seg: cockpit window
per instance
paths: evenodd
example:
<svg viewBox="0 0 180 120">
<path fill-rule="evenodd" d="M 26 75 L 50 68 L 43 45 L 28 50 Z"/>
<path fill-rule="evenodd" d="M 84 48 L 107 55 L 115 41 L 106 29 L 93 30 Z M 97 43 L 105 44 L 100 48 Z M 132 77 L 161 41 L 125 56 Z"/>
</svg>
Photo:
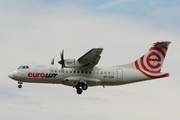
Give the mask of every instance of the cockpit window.
<svg viewBox="0 0 180 120">
<path fill-rule="evenodd" d="M 19 67 L 17 68 L 19 69 L 29 69 L 29 66 L 21 66 Z"/>
<path fill-rule="evenodd" d="M 23 66 L 19 66 L 21 67 L 18 67 L 18 69 L 23 69 Z"/>
</svg>

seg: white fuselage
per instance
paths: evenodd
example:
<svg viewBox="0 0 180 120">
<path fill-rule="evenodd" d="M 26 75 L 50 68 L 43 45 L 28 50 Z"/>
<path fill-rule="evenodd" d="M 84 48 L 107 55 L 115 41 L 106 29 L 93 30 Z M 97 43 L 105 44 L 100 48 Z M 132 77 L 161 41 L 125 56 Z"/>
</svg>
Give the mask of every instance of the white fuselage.
<svg viewBox="0 0 180 120">
<path fill-rule="evenodd" d="M 89 86 L 96 86 L 100 85 L 105 86 L 118 85 L 125 84 L 142 81 L 145 80 L 149 80 L 149 78 L 143 75 L 142 74 L 139 70 L 127 68 L 114 67 L 104 68 L 96 68 L 98 67 L 90 68 L 65 68 L 62 70 L 56 65 L 32 65 L 27 67 L 18 69 L 8 76 L 17 81 L 25 82 L 38 83 L 47 83 L 58 84 L 62 84 L 75 87 L 78 83 L 80 81 L 87 82 L 85 83 Z"/>
</svg>

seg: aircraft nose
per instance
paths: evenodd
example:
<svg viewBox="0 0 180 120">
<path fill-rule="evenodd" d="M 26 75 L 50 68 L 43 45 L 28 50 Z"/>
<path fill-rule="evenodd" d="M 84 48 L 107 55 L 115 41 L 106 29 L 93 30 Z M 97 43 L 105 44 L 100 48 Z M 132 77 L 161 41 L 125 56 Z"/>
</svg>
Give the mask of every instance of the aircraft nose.
<svg viewBox="0 0 180 120">
<path fill-rule="evenodd" d="M 14 75 L 14 73 L 11 73 L 7 76 L 12 79 L 13 79 Z"/>
</svg>

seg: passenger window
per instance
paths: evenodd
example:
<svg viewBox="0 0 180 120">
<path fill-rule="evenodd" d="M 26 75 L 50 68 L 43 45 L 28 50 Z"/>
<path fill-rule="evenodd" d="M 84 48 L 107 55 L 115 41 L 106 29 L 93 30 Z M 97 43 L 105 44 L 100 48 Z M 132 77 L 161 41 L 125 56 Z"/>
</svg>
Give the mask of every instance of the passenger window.
<svg viewBox="0 0 180 120">
<path fill-rule="evenodd" d="M 80 73 L 80 71 L 76 71 L 79 73 Z"/>
<path fill-rule="evenodd" d="M 76 73 L 75 69 L 74 72 L 75 73 Z"/>
<path fill-rule="evenodd" d="M 84 71 L 81 71 L 81 73 L 84 73 Z"/>
<path fill-rule="evenodd" d="M 89 71 L 86 71 L 86 75 L 88 72 Z"/>
<path fill-rule="evenodd" d="M 29 66 L 26 66 L 26 69 L 29 69 Z"/>
<path fill-rule="evenodd" d="M 91 74 L 91 71 L 88 72 Z"/>
<path fill-rule="evenodd" d="M 103 74 L 102 70 L 101 73 L 102 74 Z"/>
<path fill-rule="evenodd" d="M 66 73 L 68 73 L 68 70 L 66 70 Z"/>
<path fill-rule="evenodd" d="M 71 73 L 72 73 L 71 69 L 70 72 Z"/>
<path fill-rule="evenodd" d="M 23 66 L 23 69 L 25 69 L 25 66 Z"/>
</svg>

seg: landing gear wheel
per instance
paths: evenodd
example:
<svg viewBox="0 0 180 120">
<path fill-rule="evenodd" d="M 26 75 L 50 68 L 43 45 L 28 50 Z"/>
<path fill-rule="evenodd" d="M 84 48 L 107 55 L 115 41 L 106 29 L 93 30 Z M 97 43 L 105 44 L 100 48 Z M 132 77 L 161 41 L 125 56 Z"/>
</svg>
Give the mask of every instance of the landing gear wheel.
<svg viewBox="0 0 180 120">
<path fill-rule="evenodd" d="M 21 83 L 19 86 L 18 84 L 18 88 L 22 88 L 22 87 Z"/>
<path fill-rule="evenodd" d="M 84 91 L 82 89 L 78 88 L 77 90 L 77 94 L 80 94 Z"/>
<path fill-rule="evenodd" d="M 82 90 L 87 90 L 88 89 L 88 85 L 83 82 L 78 82 L 77 87 L 76 85 L 77 94 L 80 94 L 84 91 Z"/>
<path fill-rule="evenodd" d="M 82 87 L 83 90 L 87 90 L 88 88 L 89 87 L 85 84 L 83 84 Z"/>
</svg>

